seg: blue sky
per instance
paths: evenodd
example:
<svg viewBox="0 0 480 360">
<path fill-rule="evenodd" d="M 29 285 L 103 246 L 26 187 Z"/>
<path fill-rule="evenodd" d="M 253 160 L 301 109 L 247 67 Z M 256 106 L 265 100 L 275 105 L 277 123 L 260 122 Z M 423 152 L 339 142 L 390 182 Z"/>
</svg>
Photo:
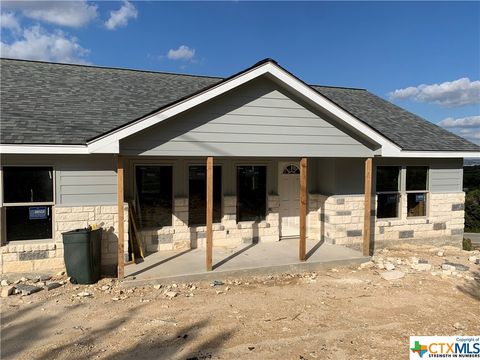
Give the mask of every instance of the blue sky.
<svg viewBox="0 0 480 360">
<path fill-rule="evenodd" d="M 1 56 L 65 62 L 83 62 L 97 65 L 210 75 L 227 76 L 239 71 L 266 57 L 270 57 L 308 83 L 367 88 L 372 92 L 480 144 L 480 2 L 474 2 L 188 2 L 39 2 L 2 2 Z"/>
</svg>

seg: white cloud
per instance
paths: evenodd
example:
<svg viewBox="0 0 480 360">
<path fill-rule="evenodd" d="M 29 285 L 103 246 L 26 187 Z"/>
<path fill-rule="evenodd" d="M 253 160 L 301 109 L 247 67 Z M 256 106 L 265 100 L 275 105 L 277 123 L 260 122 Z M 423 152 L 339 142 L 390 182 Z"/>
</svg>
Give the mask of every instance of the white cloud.
<svg viewBox="0 0 480 360">
<path fill-rule="evenodd" d="M 464 128 L 475 127 L 480 127 L 480 115 L 476 116 L 472 116 L 460 118 L 454 118 L 450 117 L 443 120 L 438 123 L 439 125 L 447 128 L 460 127 Z"/>
<path fill-rule="evenodd" d="M 9 29 L 15 31 L 19 31 L 20 29 L 20 25 L 14 13 L 10 12 L 2 12 L 0 15 L 0 24 L 1 28 L 4 28 Z"/>
<path fill-rule="evenodd" d="M 52 32 L 47 32 L 38 25 L 30 28 L 23 29 L 20 37 L 11 43 L 0 42 L 0 55 L 3 57 L 60 62 L 77 63 L 86 63 L 85 57 L 89 54 L 89 50 L 80 46 L 76 38 L 70 37 L 63 32 L 59 30 Z"/>
<path fill-rule="evenodd" d="M 195 54 L 195 49 L 189 47 L 185 45 L 181 45 L 178 49 L 170 49 L 167 54 L 167 58 L 171 60 L 191 60 L 194 58 Z"/>
<path fill-rule="evenodd" d="M 119 27 L 127 26 L 129 19 L 133 18 L 137 18 L 138 12 L 134 5 L 127 1 L 124 1 L 120 9 L 110 12 L 110 17 L 105 23 L 106 29 L 113 30 Z"/>
<path fill-rule="evenodd" d="M 476 143 L 480 145 L 480 115 L 477 115 L 460 118 L 455 118 L 449 117 L 439 122 L 438 125 L 448 129 L 472 142 Z"/>
<path fill-rule="evenodd" d="M 388 94 L 392 100 L 406 99 L 411 99 L 422 102 L 434 103 L 437 104 L 450 107 L 476 104 L 480 104 L 480 80 L 472 81 L 468 78 L 461 78 L 450 82 L 444 82 L 440 84 L 434 84 L 428 85 L 424 84 L 414 87 L 409 87 L 396 90 Z"/>
<path fill-rule="evenodd" d="M 97 5 L 87 3 L 86 1 L 4 1 L 2 4 L 3 8 L 7 8 L 20 11 L 25 16 L 29 18 L 50 23 L 57 25 L 76 28 L 84 26 L 97 17 Z"/>
</svg>

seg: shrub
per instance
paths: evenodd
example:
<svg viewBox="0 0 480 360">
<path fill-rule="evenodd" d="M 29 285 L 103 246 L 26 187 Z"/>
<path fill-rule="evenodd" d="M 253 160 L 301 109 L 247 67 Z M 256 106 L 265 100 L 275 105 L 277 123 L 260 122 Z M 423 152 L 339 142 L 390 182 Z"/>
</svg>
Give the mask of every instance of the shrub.
<svg viewBox="0 0 480 360">
<path fill-rule="evenodd" d="M 476 190 L 470 191 L 466 194 L 465 205 L 465 230 L 473 232 L 480 232 L 480 189 L 474 189 Z"/>
<path fill-rule="evenodd" d="M 472 251 L 472 244 L 471 239 L 467 238 L 463 238 L 463 242 L 462 246 L 463 250 L 470 251 Z"/>
</svg>

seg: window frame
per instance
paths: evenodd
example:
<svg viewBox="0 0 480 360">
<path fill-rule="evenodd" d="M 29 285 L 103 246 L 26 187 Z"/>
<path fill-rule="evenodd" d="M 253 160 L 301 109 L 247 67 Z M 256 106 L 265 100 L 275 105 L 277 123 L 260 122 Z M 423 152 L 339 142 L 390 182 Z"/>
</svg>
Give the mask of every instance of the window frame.
<svg viewBox="0 0 480 360">
<path fill-rule="evenodd" d="M 402 214 L 402 205 L 401 207 L 402 201 L 402 171 L 403 167 L 398 165 L 377 165 L 375 168 L 375 183 L 376 205 L 375 213 L 377 219 L 384 220 L 393 220 L 400 219 Z M 377 173 L 379 167 L 386 167 L 397 168 L 398 170 L 397 187 L 397 191 L 377 191 Z M 392 217 L 378 218 L 378 195 L 394 195 L 392 194 L 398 195 L 397 208 L 397 217 Z"/>
<path fill-rule="evenodd" d="M 133 203 L 135 207 L 135 211 L 138 215 L 139 208 L 138 210 L 137 204 L 139 204 L 139 201 L 137 187 L 137 177 L 136 175 L 137 171 L 137 167 L 141 166 L 162 167 L 160 166 L 168 167 L 172 167 L 172 188 L 171 193 L 172 191 L 171 197 L 172 197 L 171 201 L 172 205 L 171 216 L 171 225 L 161 227 L 161 229 L 174 227 L 174 222 L 173 218 L 175 209 L 175 166 L 174 162 L 145 162 L 147 163 L 141 162 L 134 162 L 133 165 L 133 182 L 132 180 L 133 186 Z M 158 227 L 150 227 L 146 228 L 140 228 L 140 230 L 149 230 L 158 229 Z"/>
<path fill-rule="evenodd" d="M 418 219 L 427 218 L 429 213 L 430 183 L 430 166 L 426 165 L 404 165 L 405 173 L 404 191 L 406 199 L 406 219 Z M 417 167 L 426 168 L 426 184 L 425 182 L 426 190 L 407 190 L 407 172 L 409 167 Z M 420 194 L 418 193 L 425 194 L 425 215 L 416 216 L 408 214 L 408 194 Z"/>
<path fill-rule="evenodd" d="M 1 191 L 1 201 L 0 205 L 4 208 L 11 207 L 23 207 L 46 206 L 51 206 L 52 230 L 52 238 L 44 238 L 20 240 L 14 240 L 10 241 L 7 237 L 7 226 L 6 209 L 1 211 L 5 212 L 2 218 L 4 231 L 0 236 L 5 237 L 5 243 L 8 244 L 11 242 L 16 243 L 46 241 L 52 241 L 55 236 L 55 208 L 57 192 L 56 175 L 56 167 L 52 164 L 40 164 L 25 164 L 1 165 L 1 177 L 0 181 Z M 48 168 L 52 168 L 52 185 L 53 189 L 52 196 L 52 201 L 46 202 L 14 202 L 16 203 L 5 202 L 5 188 L 4 190 L 5 183 L 4 179 L 5 173 L 5 169 L 10 167 L 25 168 L 31 167 Z"/>
<path fill-rule="evenodd" d="M 431 166 L 427 164 L 397 165 L 393 164 L 379 164 L 375 166 L 375 184 L 376 206 L 375 213 L 376 211 L 376 219 L 380 221 L 387 221 L 404 219 L 408 220 L 413 219 L 424 219 L 429 218 L 431 185 L 430 186 L 431 172 Z M 378 167 L 395 167 L 399 168 L 398 191 L 376 191 L 377 185 L 377 171 Z M 398 194 L 399 198 L 398 203 L 397 217 L 381 218 L 378 217 L 378 194 Z M 407 167 L 425 167 L 427 172 L 426 177 L 426 190 L 406 190 L 407 174 Z M 412 193 L 421 193 L 425 194 L 425 215 L 419 216 L 408 216 L 408 194 Z"/>
<path fill-rule="evenodd" d="M 234 176 L 234 180 L 236 203 L 236 220 L 237 224 L 240 223 L 259 223 L 266 220 L 269 210 L 268 204 L 269 184 L 270 186 L 269 179 L 269 164 L 265 162 L 233 162 Z M 260 167 L 265 167 L 265 219 L 259 221 L 251 220 L 247 220 L 239 221 L 239 205 L 238 182 L 238 168 L 246 166 L 255 167 L 255 166 Z"/>
</svg>

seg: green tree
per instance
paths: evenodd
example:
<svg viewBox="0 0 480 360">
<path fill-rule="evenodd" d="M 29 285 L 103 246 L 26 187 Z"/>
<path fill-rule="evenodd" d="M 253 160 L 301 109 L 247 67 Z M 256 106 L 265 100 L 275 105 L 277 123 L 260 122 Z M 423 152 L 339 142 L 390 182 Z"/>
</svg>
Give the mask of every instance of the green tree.
<svg viewBox="0 0 480 360">
<path fill-rule="evenodd" d="M 465 227 L 466 231 L 475 232 L 480 232 L 480 189 L 474 189 L 476 190 L 470 191 L 466 194 L 465 205 Z"/>
</svg>

